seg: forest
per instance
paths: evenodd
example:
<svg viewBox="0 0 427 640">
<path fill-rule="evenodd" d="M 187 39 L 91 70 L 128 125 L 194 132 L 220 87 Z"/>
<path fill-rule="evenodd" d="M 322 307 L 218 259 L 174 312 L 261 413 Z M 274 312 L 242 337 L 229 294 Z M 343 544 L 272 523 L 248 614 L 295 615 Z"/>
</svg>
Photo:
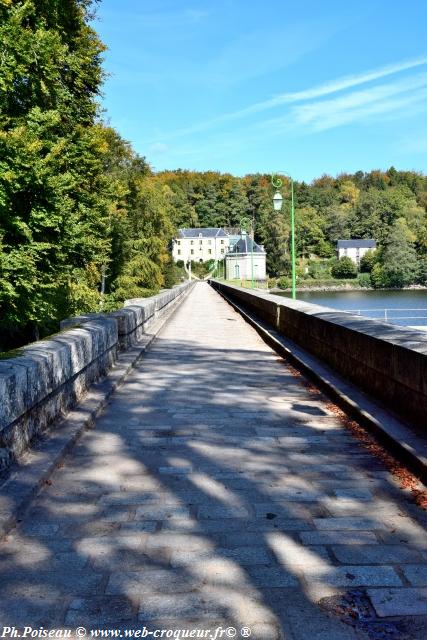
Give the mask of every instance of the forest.
<svg viewBox="0 0 427 640">
<path fill-rule="evenodd" d="M 105 124 L 100 102 L 104 77 L 103 62 L 104 46 L 91 24 L 95 4 L 89 0 L 0 0 L 0 343 L 1 352 L 57 331 L 60 319 L 80 313 L 118 308 L 126 298 L 147 296 L 176 283 L 182 274 L 171 261 L 171 241 L 179 227 L 217 226 L 238 227 L 243 216 L 253 218 L 255 239 L 266 247 L 268 272 L 274 278 L 287 277 L 290 271 L 289 246 L 289 182 L 284 179 L 282 212 L 273 212 L 271 175 L 256 174 L 239 177 L 224 173 L 181 170 L 153 172 L 147 159 L 138 155 L 114 128 Z M 300 279 L 322 277 L 328 272 L 342 278 L 350 273 L 344 264 L 335 264 L 336 240 L 351 238 L 375 238 L 379 248 L 362 262 L 365 287 L 400 287 L 415 283 L 427 286 L 427 176 L 415 171 L 399 171 L 392 167 L 386 171 L 343 173 L 335 177 L 324 175 L 309 184 L 295 180 L 296 247 L 300 263 L 309 267 L 298 273 Z"/>
</svg>

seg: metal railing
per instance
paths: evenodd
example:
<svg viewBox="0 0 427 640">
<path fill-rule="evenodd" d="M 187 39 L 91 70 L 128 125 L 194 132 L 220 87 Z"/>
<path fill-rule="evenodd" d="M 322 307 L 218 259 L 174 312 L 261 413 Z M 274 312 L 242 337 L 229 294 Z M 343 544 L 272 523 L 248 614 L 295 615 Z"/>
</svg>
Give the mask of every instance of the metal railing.
<svg viewBox="0 0 427 640">
<path fill-rule="evenodd" d="M 373 319 L 383 320 L 386 322 L 398 324 L 413 324 L 411 323 L 395 322 L 397 321 L 422 320 L 426 321 L 419 324 L 423 325 L 423 324 L 427 325 L 427 308 L 371 308 L 369 309 L 345 309 L 346 312 Z M 409 312 L 411 314 L 416 313 L 417 315 L 408 315 Z M 421 311 L 424 315 L 418 315 Z M 394 315 L 397 313 L 406 315 Z"/>
</svg>

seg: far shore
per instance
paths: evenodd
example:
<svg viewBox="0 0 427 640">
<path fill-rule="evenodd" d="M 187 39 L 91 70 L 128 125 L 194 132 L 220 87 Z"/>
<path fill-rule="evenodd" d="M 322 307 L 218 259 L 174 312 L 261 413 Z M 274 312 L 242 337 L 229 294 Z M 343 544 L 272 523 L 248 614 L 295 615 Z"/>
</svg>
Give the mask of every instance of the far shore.
<svg viewBox="0 0 427 640">
<path fill-rule="evenodd" d="M 427 287 L 422 285 L 412 285 L 407 287 L 397 288 L 383 288 L 363 287 L 356 285 L 354 286 L 347 283 L 342 285 L 333 285 L 329 286 L 325 285 L 315 285 L 304 287 L 297 287 L 297 292 L 301 293 L 308 292 L 335 292 L 358 291 L 391 291 L 395 292 L 402 291 L 408 291 L 427 290 Z M 283 293 L 291 293 L 291 288 L 282 289 L 277 287 L 272 287 L 274 288 L 268 289 L 268 293 L 274 294 Z"/>
</svg>

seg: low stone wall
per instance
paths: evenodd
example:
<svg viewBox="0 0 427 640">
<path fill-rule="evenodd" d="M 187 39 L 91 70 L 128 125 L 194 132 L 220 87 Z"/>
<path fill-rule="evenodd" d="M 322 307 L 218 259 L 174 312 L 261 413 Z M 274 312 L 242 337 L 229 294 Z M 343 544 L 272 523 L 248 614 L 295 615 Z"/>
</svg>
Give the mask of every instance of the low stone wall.
<svg viewBox="0 0 427 640">
<path fill-rule="evenodd" d="M 127 300 L 123 309 L 112 313 L 87 315 L 65 320 L 61 323 L 61 333 L 26 346 L 0 360 L 0 469 L 8 466 L 13 458 L 23 452 L 33 437 L 47 428 L 53 421 L 62 416 L 78 402 L 92 383 L 105 375 L 115 362 L 119 351 L 125 350 L 139 342 L 154 319 L 168 312 L 174 304 L 178 304 L 193 284 L 187 282 L 150 298 Z"/>
<path fill-rule="evenodd" d="M 424 433 L 427 425 L 427 333 L 357 316 L 320 306 L 269 294 L 255 292 L 211 280 L 210 285 L 254 313 L 282 334 L 325 362 L 407 420 L 420 428 Z"/>
</svg>

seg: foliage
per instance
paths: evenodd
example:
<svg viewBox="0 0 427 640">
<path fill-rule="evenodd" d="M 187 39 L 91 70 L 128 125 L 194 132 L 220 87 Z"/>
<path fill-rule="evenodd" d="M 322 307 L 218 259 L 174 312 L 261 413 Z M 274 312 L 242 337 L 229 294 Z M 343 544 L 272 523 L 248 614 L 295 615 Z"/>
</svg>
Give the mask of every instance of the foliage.
<svg viewBox="0 0 427 640">
<path fill-rule="evenodd" d="M 277 279 L 276 286 L 282 289 L 287 289 L 291 287 L 292 283 L 291 279 L 284 276 L 281 277 Z"/>
<path fill-rule="evenodd" d="M 358 284 L 362 287 L 366 288 L 370 288 L 372 285 L 370 273 L 360 273 L 358 276 Z"/>
<path fill-rule="evenodd" d="M 349 257 L 345 256 L 337 260 L 336 260 L 331 269 L 332 276 L 336 278 L 349 278 L 356 277 L 357 273 L 357 268 L 354 262 Z"/>
<path fill-rule="evenodd" d="M 192 272 L 196 277 L 203 278 L 211 272 L 213 271 L 215 264 L 215 260 L 212 259 L 204 262 L 194 261 L 191 262 L 191 268 Z"/>
<path fill-rule="evenodd" d="M 427 286 L 427 256 L 425 255 L 424 255 L 419 258 L 418 263 L 418 273 L 417 280 L 418 284 L 420 284 L 424 286 Z"/>
<path fill-rule="evenodd" d="M 368 250 L 362 257 L 360 261 L 360 271 L 363 273 L 371 273 L 372 270 L 377 258 L 376 252 L 372 250 Z"/>
<path fill-rule="evenodd" d="M 318 279 L 323 279 L 331 276 L 331 260 L 310 260 L 308 268 L 308 274 L 311 278 Z M 332 264 L 335 263 L 333 259 Z"/>
<path fill-rule="evenodd" d="M 0 63 L 0 336 L 0 349 L 10 348 L 57 329 L 58 320 L 71 314 L 117 307 L 125 297 L 147 295 L 165 285 L 164 271 L 170 273 L 169 245 L 174 232 L 175 211 L 172 190 L 153 176 L 149 167 L 114 130 L 99 123 L 97 100 L 103 78 L 102 63 L 103 45 L 89 24 L 92 4 L 90 0 L 59 0 L 0 3 L 0 37 L 2 44 Z"/>
<path fill-rule="evenodd" d="M 2 45 L 0 64 L 0 233 L 1 240 L 0 329 L 4 335 L 13 336 L 19 330 L 27 337 L 37 337 L 40 330 L 49 330 L 53 321 L 69 311 L 83 311 L 96 305 L 99 295 L 91 289 L 94 276 L 99 273 L 108 251 L 106 236 L 107 212 L 102 165 L 102 128 L 96 123 L 97 109 L 96 99 L 102 79 L 101 57 L 104 47 L 88 23 L 90 3 L 71 0 L 62 3 L 29 0 L 0 5 L 0 38 Z"/>
<path fill-rule="evenodd" d="M 0 348 L 10 348 L 57 329 L 59 319 L 80 312 L 117 309 L 125 298 L 146 296 L 185 277 L 182 267 L 173 265 L 170 256 L 171 242 L 177 227 L 218 226 L 237 229 L 243 216 L 251 218 L 256 241 L 266 247 L 268 274 L 284 281 L 291 275 L 290 180 L 283 175 L 283 209 L 276 213 L 272 208 L 273 189 L 269 174 L 253 174 L 241 177 L 216 172 L 164 171 L 153 175 L 148 163 L 113 129 L 102 124 L 97 103 L 103 79 L 102 60 L 104 46 L 90 24 L 95 3 L 90 0 L 3 0 L 0 4 L 0 200 Z M 387 171 L 358 172 L 334 177 L 324 175 L 310 183 L 294 181 L 297 273 L 301 284 L 329 278 L 331 271 L 342 279 L 356 276 L 354 264 L 333 261 L 337 239 L 375 238 L 379 249 L 363 258 L 360 267 L 366 275 L 370 272 L 373 286 L 403 286 L 415 282 L 427 285 L 427 176 L 413 171 L 397 171 L 393 166 Z M 212 269 L 212 265 L 192 265 L 201 278 Z"/>
<path fill-rule="evenodd" d="M 405 234 L 405 224 L 398 220 L 393 227 L 384 245 L 384 248 L 380 255 L 380 263 L 377 269 L 374 268 L 372 274 L 375 286 L 390 287 L 401 287 L 406 286 L 412 283 L 416 280 L 418 273 L 418 268 L 417 255 L 414 247 Z"/>
</svg>

